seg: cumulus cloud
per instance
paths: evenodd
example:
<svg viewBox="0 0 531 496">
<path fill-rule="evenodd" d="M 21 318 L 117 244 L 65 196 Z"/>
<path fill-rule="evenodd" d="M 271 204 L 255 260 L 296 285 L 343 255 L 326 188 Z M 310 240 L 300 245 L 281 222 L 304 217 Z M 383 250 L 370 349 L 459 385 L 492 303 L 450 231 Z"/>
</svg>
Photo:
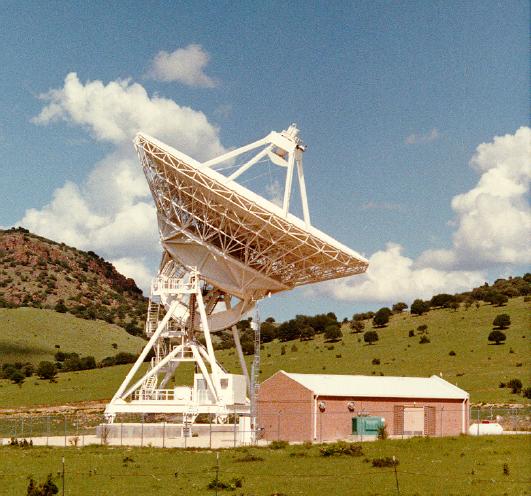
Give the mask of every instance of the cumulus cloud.
<svg viewBox="0 0 531 496">
<path fill-rule="evenodd" d="M 456 227 L 453 237 L 453 247 L 447 250 L 429 250 L 423 253 L 418 261 L 418 266 L 432 266 L 444 269 L 464 267 L 483 268 L 498 264 L 531 264 L 531 211 L 528 203 L 529 185 L 531 177 L 531 128 L 522 127 L 514 133 L 494 138 L 492 142 L 479 145 L 470 163 L 473 168 L 481 174 L 477 185 L 469 191 L 455 196 L 451 204 L 456 216 L 453 223 Z"/>
<path fill-rule="evenodd" d="M 440 136 L 439 132 L 435 127 L 426 133 L 415 133 L 411 134 L 405 138 L 405 143 L 409 145 L 416 144 L 421 144 L 431 142 L 437 140 Z"/>
<path fill-rule="evenodd" d="M 151 281 L 153 277 L 153 273 L 146 267 L 145 259 L 141 258 L 136 259 L 129 257 L 123 257 L 111 260 L 116 269 L 123 274 L 134 279 L 137 285 L 145 290 L 150 287 Z"/>
<path fill-rule="evenodd" d="M 426 250 L 415 260 L 403 255 L 401 245 L 389 243 L 385 250 L 378 251 L 369 258 L 369 268 L 366 274 L 322 285 L 324 291 L 341 300 L 374 301 L 390 303 L 399 299 L 425 298 L 440 292 L 457 292 L 467 290 L 485 281 L 489 268 L 531 264 L 531 213 L 528 202 L 529 184 L 531 177 L 531 128 L 521 127 L 516 133 L 494 138 L 492 142 L 480 144 L 469 163 L 480 175 L 477 185 L 467 192 L 454 196 L 451 204 L 456 216 L 452 247 L 448 249 Z"/>
<path fill-rule="evenodd" d="M 323 285 L 326 292 L 340 300 L 349 300 L 370 302 L 375 301 L 391 304 L 399 299 L 410 301 L 416 298 L 427 298 L 437 293 L 444 292 L 455 292 L 467 290 L 485 281 L 485 275 L 477 271 L 444 271 L 432 268 L 415 268 L 414 260 L 402 255 L 403 246 L 393 243 L 388 243 L 385 249 L 375 252 L 369 259 L 369 267 L 366 273 L 360 276 L 330 282 Z"/>
<path fill-rule="evenodd" d="M 160 51 L 155 57 L 148 72 L 148 76 L 155 80 L 167 82 L 176 81 L 192 87 L 204 87 L 211 88 L 217 85 L 216 81 L 205 74 L 204 70 L 209 61 L 210 57 L 208 53 L 198 44 L 191 44 L 183 48 L 179 48 L 172 52 Z"/>
<path fill-rule="evenodd" d="M 95 164 L 85 180 L 79 184 L 68 182 L 54 192 L 51 201 L 40 209 L 30 208 L 17 223 L 39 234 L 86 250 L 90 249 L 113 261 L 124 271 L 124 275 L 135 278 L 136 282 L 146 290 L 149 286 L 149 278 L 159 258 L 159 249 L 155 207 L 132 145 L 134 134 L 141 130 L 158 138 L 202 161 L 226 151 L 218 138 L 218 129 L 210 123 L 204 114 L 188 107 L 180 106 L 172 100 L 150 95 L 142 86 L 129 80 L 112 81 L 106 84 L 101 81 L 80 82 L 75 72 L 66 76 L 63 88 L 53 89 L 40 97 L 46 104 L 32 122 L 42 125 L 63 121 L 86 128 L 96 141 L 112 143 L 113 148 L 101 161 Z"/>
<path fill-rule="evenodd" d="M 218 129 L 210 123 L 204 113 L 179 105 L 172 100 L 156 96 L 150 96 L 143 86 L 130 80 L 122 80 L 112 81 L 106 84 L 99 80 L 82 83 L 76 73 L 69 73 L 66 77 L 62 88 L 52 90 L 40 96 L 47 104 L 32 121 L 37 124 L 47 124 L 61 120 L 86 127 L 96 140 L 110 142 L 117 145 L 130 142 L 136 133 L 140 130 L 169 143 L 197 159 L 204 160 L 220 154 L 225 151 L 219 140 Z"/>
</svg>

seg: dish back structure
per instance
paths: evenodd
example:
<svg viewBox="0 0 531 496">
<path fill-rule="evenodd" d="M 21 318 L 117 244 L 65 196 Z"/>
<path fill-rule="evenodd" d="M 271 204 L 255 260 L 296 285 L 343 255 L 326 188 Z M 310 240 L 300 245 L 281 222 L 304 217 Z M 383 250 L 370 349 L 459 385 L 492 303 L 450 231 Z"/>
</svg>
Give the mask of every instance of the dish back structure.
<svg viewBox="0 0 531 496">
<path fill-rule="evenodd" d="M 266 296 L 307 284 L 363 273 L 369 264 L 365 258 L 311 226 L 302 162 L 305 146 L 300 139 L 295 125 L 291 125 L 286 131 L 271 133 L 262 139 L 202 163 L 148 135 L 139 132 L 134 142 L 157 209 L 158 224 L 163 253 L 158 276 L 152 282 L 145 332 L 150 340 L 106 409 L 107 418 L 112 422 L 116 413 L 180 413 L 185 422 L 193 422 L 199 413 L 210 414 L 222 422 L 231 413 L 251 414 L 251 401 L 256 395 L 259 364 L 259 323 L 254 321 L 256 351 L 251 378 L 247 370 L 236 325 L 245 316 L 250 314 L 258 301 Z M 265 160 L 286 170 L 283 204 L 278 206 L 237 183 L 236 179 L 254 166 L 258 166 Z M 216 361 L 211 333 L 231 328 L 242 371 L 242 375 L 230 374 Z M 184 362 L 194 362 L 194 381 L 192 386 L 170 385 L 177 367 Z M 299 183 L 303 220 L 290 213 L 292 186 L 295 169 Z M 233 164 L 240 156 L 253 155 L 228 176 L 214 170 L 222 164 Z M 137 378 L 141 365 L 153 349 L 149 371 Z"/>
</svg>

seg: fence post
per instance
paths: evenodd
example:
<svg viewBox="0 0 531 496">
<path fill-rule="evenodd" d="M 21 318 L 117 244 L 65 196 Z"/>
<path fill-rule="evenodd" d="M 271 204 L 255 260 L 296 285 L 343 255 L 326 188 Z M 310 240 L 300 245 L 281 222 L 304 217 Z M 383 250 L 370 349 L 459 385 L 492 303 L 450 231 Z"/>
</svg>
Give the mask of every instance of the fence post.
<svg viewBox="0 0 531 496">
<path fill-rule="evenodd" d="M 478 407 L 477 412 L 477 434 L 479 437 L 480 431 L 480 410 Z"/>
<path fill-rule="evenodd" d="M 144 414 L 142 414 L 141 423 L 141 447 L 143 447 L 144 429 Z"/>
<path fill-rule="evenodd" d="M 209 448 L 212 449 L 212 417 L 209 413 Z"/>
<path fill-rule="evenodd" d="M 66 415 L 64 415 L 64 445 L 66 448 L 67 444 L 67 424 Z"/>
</svg>

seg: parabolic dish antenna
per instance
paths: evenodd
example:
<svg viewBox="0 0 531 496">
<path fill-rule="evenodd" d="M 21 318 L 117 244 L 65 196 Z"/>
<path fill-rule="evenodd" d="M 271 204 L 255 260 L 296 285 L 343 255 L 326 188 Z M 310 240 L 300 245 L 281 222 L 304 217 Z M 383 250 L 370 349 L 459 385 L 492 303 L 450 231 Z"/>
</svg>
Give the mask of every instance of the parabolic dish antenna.
<svg viewBox="0 0 531 496">
<path fill-rule="evenodd" d="M 299 138 L 296 126 L 292 125 L 282 133 L 272 132 L 265 138 L 202 163 L 151 137 L 139 132 L 134 143 L 156 205 L 163 254 L 158 276 L 153 280 L 146 329 L 150 340 L 106 410 L 109 419 L 122 412 L 151 413 L 161 412 L 183 414 L 183 421 L 193 421 L 199 413 L 212 414 L 221 419 L 230 412 L 249 413 L 250 405 L 247 395 L 253 396 L 255 377 L 249 379 L 235 324 L 252 311 L 257 301 L 269 295 L 299 286 L 364 273 L 369 263 L 364 257 L 311 226 L 302 162 L 305 146 Z M 285 184 L 282 205 L 277 205 L 238 183 L 236 179 L 255 167 L 260 167 L 265 162 L 285 169 Z M 231 328 L 244 375 L 228 374 L 216 361 L 210 333 Z M 195 362 L 194 386 L 170 386 L 177 365 L 186 361 Z M 304 221 L 290 213 L 291 196 L 295 169 L 297 173 Z M 154 353 L 149 371 L 137 381 L 132 380 L 151 349 Z M 257 374 L 259 354 L 255 354 L 255 370 Z M 234 170 L 230 175 L 221 174 L 226 169 Z M 237 163 L 245 155 L 245 162 Z"/>
</svg>

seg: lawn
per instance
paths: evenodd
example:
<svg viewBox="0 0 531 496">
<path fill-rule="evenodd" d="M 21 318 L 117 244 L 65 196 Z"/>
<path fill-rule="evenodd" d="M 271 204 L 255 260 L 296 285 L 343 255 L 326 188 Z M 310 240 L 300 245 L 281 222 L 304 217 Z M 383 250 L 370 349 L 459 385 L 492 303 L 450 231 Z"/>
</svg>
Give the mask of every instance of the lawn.
<svg viewBox="0 0 531 496">
<path fill-rule="evenodd" d="M 0 495 L 25 494 L 29 475 L 41 482 L 50 472 L 61 490 L 61 458 L 65 459 L 65 495 L 134 494 L 138 496 L 155 494 L 159 496 L 184 494 L 188 496 L 217 494 L 207 486 L 215 477 L 219 454 L 219 481 L 226 482 L 241 477 L 241 487 L 234 491 L 219 490 L 219 494 L 304 496 L 339 495 L 397 495 L 394 468 L 377 468 L 372 466 L 372 459 L 395 456 L 398 460 L 397 477 L 401 495 L 528 495 L 531 467 L 528 463 L 530 445 L 527 436 L 471 437 L 462 436 L 455 438 L 415 438 L 403 441 L 382 441 L 362 444 L 363 455 L 322 457 L 318 446 L 293 446 L 275 450 L 267 448 L 242 448 L 217 451 L 205 450 L 166 450 L 151 448 L 112 448 L 95 446 L 82 448 L 22 448 L 5 446 L 0 448 Z"/>
</svg>

